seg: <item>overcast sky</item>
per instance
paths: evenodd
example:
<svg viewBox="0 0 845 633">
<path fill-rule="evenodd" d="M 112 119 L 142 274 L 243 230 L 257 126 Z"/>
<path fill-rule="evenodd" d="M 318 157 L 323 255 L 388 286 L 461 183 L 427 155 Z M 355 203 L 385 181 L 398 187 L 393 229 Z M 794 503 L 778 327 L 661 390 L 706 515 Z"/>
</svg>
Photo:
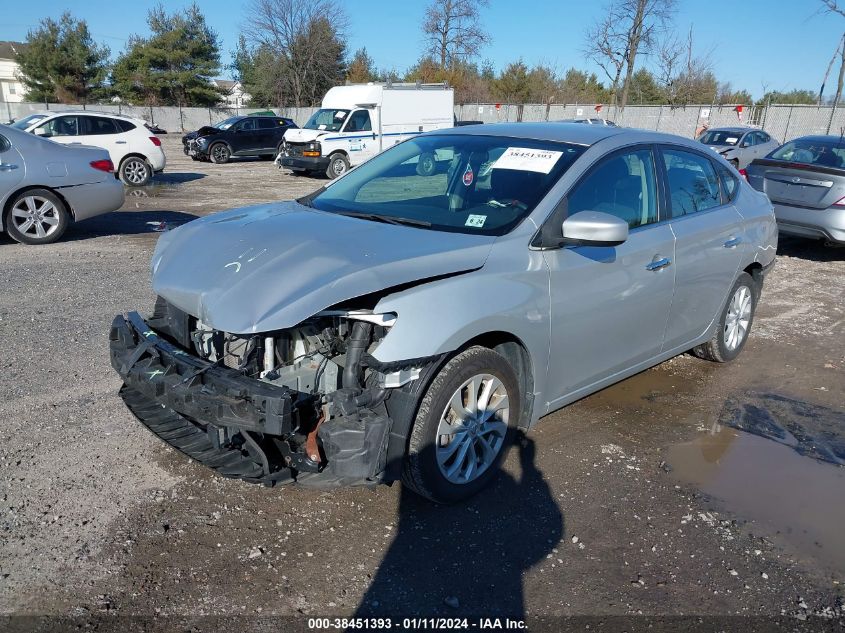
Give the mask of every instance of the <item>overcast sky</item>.
<svg viewBox="0 0 845 633">
<path fill-rule="evenodd" d="M 693 26 L 696 43 L 701 52 L 708 51 L 718 80 L 731 82 L 734 89 L 747 89 L 757 99 L 767 90 L 819 89 L 823 75 L 845 29 L 845 17 L 819 13 L 820 0 L 678 0 L 676 24 L 680 35 Z M 492 38 L 492 44 L 483 50 L 481 59 L 489 59 L 497 70 L 520 56 L 529 65 L 542 61 L 564 72 L 569 66 L 601 72 L 582 57 L 584 33 L 601 10 L 602 2 L 577 0 L 491 0 L 483 21 Z M 395 68 L 401 72 L 417 60 L 424 46 L 419 26 L 427 2 L 408 0 L 349 0 L 340 3 L 349 17 L 348 45 L 350 52 L 365 46 L 379 68 Z M 46 16 L 58 17 L 66 8 L 78 18 L 87 20 L 93 35 L 111 48 L 113 55 L 122 50 L 130 33 L 146 34 L 146 12 L 158 2 L 147 0 L 124 2 L 96 0 L 41 0 L 29 3 L 9 2 L 0 21 L 0 40 L 24 41 L 27 32 Z M 245 0 L 201 0 L 200 5 L 208 21 L 221 37 L 224 63 L 229 63 L 242 25 Z M 186 2 L 168 0 L 163 3 L 169 11 L 185 6 Z M 824 91 L 827 96 L 833 94 L 836 68 Z"/>
</svg>

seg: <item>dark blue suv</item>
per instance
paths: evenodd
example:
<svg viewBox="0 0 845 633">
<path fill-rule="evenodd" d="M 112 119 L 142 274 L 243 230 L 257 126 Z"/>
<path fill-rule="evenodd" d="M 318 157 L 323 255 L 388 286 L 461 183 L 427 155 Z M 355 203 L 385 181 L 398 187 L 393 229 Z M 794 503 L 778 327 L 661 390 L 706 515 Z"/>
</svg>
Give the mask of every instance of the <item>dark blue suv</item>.
<svg viewBox="0 0 845 633">
<path fill-rule="evenodd" d="M 298 127 L 291 119 L 275 116 L 235 116 L 211 126 L 204 126 L 197 131 L 188 133 L 182 137 L 184 152 L 195 160 L 209 160 L 214 163 L 227 163 L 234 156 L 265 156 L 271 158 L 277 154 L 286 130 Z"/>
</svg>

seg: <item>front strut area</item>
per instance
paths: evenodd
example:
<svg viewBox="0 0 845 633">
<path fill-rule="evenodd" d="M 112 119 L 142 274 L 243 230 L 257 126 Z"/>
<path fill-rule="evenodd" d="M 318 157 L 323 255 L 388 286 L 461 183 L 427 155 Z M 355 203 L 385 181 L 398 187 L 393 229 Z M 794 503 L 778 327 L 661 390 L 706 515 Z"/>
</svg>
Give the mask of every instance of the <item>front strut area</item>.
<svg viewBox="0 0 845 633">
<path fill-rule="evenodd" d="M 251 377 L 247 372 L 193 355 L 152 328 L 136 313 L 115 316 L 110 333 L 110 361 L 125 383 L 119 392 L 130 411 L 153 433 L 182 452 L 224 476 L 267 485 L 296 481 L 319 486 L 375 484 L 383 479 L 391 420 L 380 406 L 385 390 L 357 385 L 353 388 L 340 388 L 326 397 L 312 390 L 307 392 Z M 348 356 L 358 366 L 362 353 L 359 348 L 363 334 L 360 330 L 352 336 Z"/>
</svg>

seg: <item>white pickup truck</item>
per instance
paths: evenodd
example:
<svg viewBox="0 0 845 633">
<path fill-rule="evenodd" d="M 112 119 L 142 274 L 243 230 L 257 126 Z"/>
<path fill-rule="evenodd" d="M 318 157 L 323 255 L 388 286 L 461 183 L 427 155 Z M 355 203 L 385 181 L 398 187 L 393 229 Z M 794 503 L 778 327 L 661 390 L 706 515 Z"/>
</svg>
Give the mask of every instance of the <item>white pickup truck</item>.
<svg viewBox="0 0 845 633">
<path fill-rule="evenodd" d="M 290 169 L 295 173 L 311 172 L 325 174 L 330 178 L 341 176 L 351 168 L 371 158 L 385 149 L 422 132 L 454 126 L 454 97 L 452 89 L 443 84 L 375 84 L 371 83 L 336 87 L 329 90 L 323 100 L 321 109 L 314 113 L 302 128 L 289 130 L 285 133 L 282 149 L 275 161 L 278 166 Z"/>
</svg>

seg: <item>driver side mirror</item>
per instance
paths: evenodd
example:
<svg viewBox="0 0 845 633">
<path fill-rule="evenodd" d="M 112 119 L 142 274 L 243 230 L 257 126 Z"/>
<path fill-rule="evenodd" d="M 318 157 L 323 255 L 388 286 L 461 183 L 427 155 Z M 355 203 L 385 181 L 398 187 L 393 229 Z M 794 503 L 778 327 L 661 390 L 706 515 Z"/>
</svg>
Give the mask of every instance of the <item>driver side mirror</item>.
<svg viewBox="0 0 845 633">
<path fill-rule="evenodd" d="M 629 226 L 627 222 L 615 216 L 600 211 L 582 211 L 572 215 L 562 222 L 563 245 L 594 246 L 616 246 L 622 244 L 628 239 L 629 231 Z"/>
<path fill-rule="evenodd" d="M 50 135 L 45 127 L 34 128 L 33 132 L 35 135 L 43 137 L 49 137 Z"/>
</svg>

